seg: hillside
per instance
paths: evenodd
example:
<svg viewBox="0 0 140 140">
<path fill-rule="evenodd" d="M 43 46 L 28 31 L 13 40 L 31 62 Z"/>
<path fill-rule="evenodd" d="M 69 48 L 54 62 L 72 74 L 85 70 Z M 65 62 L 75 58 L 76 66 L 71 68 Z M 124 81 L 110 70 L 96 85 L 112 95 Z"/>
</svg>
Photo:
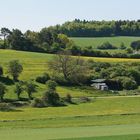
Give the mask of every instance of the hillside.
<svg viewBox="0 0 140 140">
<path fill-rule="evenodd" d="M 140 125 L 139 124 L 140 110 L 139 105 L 139 97 L 132 96 L 128 96 L 124 97 L 116 96 L 109 92 L 102 92 L 89 87 L 70 87 L 58 86 L 57 91 L 61 97 L 65 97 L 69 93 L 71 94 L 76 104 L 69 104 L 68 106 L 60 107 L 37 108 L 33 108 L 29 106 L 18 107 L 16 110 L 9 112 L 0 112 L 0 139 L 9 140 L 14 140 L 15 136 L 17 132 L 21 140 L 28 140 L 32 139 L 37 140 L 42 136 L 42 140 L 51 139 L 66 138 L 93 139 L 93 140 L 97 137 L 101 139 L 116 138 L 122 138 L 124 137 L 129 140 L 133 140 L 133 138 L 139 138 Z M 7 75 L 7 65 L 9 61 L 14 60 L 19 60 L 23 65 L 24 70 L 20 77 L 20 80 L 25 80 L 34 79 L 45 72 L 49 72 L 47 68 L 47 61 L 51 60 L 55 55 L 41 53 L 25 52 L 9 50 L 0 50 L 0 65 L 4 66 L 5 76 Z M 108 62 L 112 63 L 117 62 L 121 63 L 124 62 L 140 62 L 140 59 L 121 59 L 103 58 L 85 57 L 81 57 L 86 60 L 91 59 L 98 62 Z M 16 99 L 16 95 L 14 92 L 14 85 L 7 85 L 7 92 L 5 98 L 10 99 Z M 37 92 L 32 96 L 37 97 L 41 97 L 46 89 L 46 85 L 36 83 L 38 87 L 37 88 Z M 80 101 L 84 97 L 90 97 L 91 101 L 86 103 Z M 21 97 L 27 98 L 27 94 L 23 93 Z M 24 137 L 28 135 L 28 138 Z M 18 103 L 22 103 L 21 101 Z"/>
<path fill-rule="evenodd" d="M 36 77 L 41 75 L 46 72 L 49 73 L 49 71 L 47 67 L 47 62 L 52 59 L 54 55 L 50 54 L 39 53 L 29 52 L 20 51 L 8 50 L 0 50 L 0 57 L 1 57 L 0 61 L 0 65 L 4 67 L 4 75 L 7 76 L 7 67 L 8 63 L 12 60 L 19 60 L 19 61 L 23 66 L 23 71 L 20 77 L 18 78 L 21 80 L 27 80 L 36 79 Z M 74 97 L 89 96 L 109 96 L 105 93 L 102 94 L 100 91 L 96 91 L 89 89 L 90 90 L 85 89 L 81 89 L 78 87 L 60 87 L 60 85 L 57 89 L 60 94 L 60 96 L 64 97 L 67 93 L 71 93 L 72 91 L 72 96 Z M 16 95 L 14 92 L 14 86 L 12 85 L 13 86 L 8 86 L 9 91 L 8 89 L 6 96 L 8 98 L 16 99 Z M 38 92 L 33 96 L 37 97 L 40 97 L 46 88 L 46 85 L 40 84 L 37 83 L 38 87 Z M 105 61 L 110 62 L 110 61 L 114 62 L 111 59 L 97 58 L 82 57 L 85 59 L 92 59 L 96 61 Z M 120 62 L 127 62 L 131 60 L 128 59 L 123 59 L 125 60 L 118 59 L 114 59 L 115 61 Z M 138 60 L 132 59 L 131 62 L 140 61 Z M 22 97 L 26 97 L 26 94 L 22 94 Z"/>
<path fill-rule="evenodd" d="M 140 40 L 140 37 L 125 37 L 122 36 L 118 37 L 90 37 L 92 38 L 86 37 L 88 38 L 84 37 L 86 38 L 77 37 L 69 38 L 72 39 L 75 43 L 77 45 L 82 47 L 89 46 L 93 46 L 91 47 L 95 48 L 100 45 L 101 45 L 106 42 L 109 42 L 113 45 L 117 47 L 120 47 L 121 43 L 125 43 L 123 44 L 127 47 L 130 47 L 131 42 L 135 41 Z"/>
</svg>

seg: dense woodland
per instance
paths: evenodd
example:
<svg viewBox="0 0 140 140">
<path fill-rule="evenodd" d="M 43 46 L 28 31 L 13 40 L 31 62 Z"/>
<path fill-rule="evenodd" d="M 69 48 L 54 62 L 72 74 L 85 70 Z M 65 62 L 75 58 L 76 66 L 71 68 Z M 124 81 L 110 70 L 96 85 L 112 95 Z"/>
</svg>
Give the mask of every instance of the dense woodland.
<svg viewBox="0 0 140 140">
<path fill-rule="evenodd" d="M 65 34 L 70 37 L 99 37 L 116 36 L 140 36 L 140 20 L 136 21 L 123 20 L 115 21 L 90 21 L 75 19 L 75 20 L 71 22 L 67 22 L 61 25 L 57 25 L 53 27 L 48 28 L 59 33 L 61 33 Z"/>
</svg>

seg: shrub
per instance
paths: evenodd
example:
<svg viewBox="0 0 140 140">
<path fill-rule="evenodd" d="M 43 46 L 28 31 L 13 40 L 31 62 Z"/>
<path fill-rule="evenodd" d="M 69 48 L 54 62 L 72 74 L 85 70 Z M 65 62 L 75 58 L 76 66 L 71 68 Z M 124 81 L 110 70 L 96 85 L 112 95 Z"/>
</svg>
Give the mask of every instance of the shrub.
<svg viewBox="0 0 140 140">
<path fill-rule="evenodd" d="M 20 96 L 24 89 L 23 90 L 23 85 L 20 81 L 19 83 L 16 83 L 14 91 L 16 94 L 18 99 L 20 99 Z"/>
<path fill-rule="evenodd" d="M 126 50 L 124 49 L 128 48 L 124 45 L 123 41 L 120 46 L 121 51 L 122 50 Z"/>
<path fill-rule="evenodd" d="M 49 74 L 45 73 L 41 76 L 39 76 L 36 78 L 36 82 L 44 84 L 49 80 L 50 80 L 50 78 Z"/>
<path fill-rule="evenodd" d="M 138 50 L 136 51 L 140 50 L 140 40 L 136 41 L 135 41 L 131 43 L 131 46 L 134 50 Z"/>
<path fill-rule="evenodd" d="M 0 76 L 4 75 L 3 74 L 3 69 L 1 65 L 0 67 Z"/>
<path fill-rule="evenodd" d="M 0 111 L 12 111 L 13 109 L 10 104 L 4 103 L 0 103 Z"/>
<path fill-rule="evenodd" d="M 0 81 L 0 101 L 3 101 L 3 98 L 6 91 L 6 86 L 2 83 Z"/>
<path fill-rule="evenodd" d="M 86 103 L 92 101 L 87 97 L 80 97 L 80 102 L 82 103 Z"/>
<path fill-rule="evenodd" d="M 53 90 L 49 90 L 45 92 L 42 99 L 47 106 L 59 106 L 60 104 L 60 98 L 58 93 L 57 93 Z"/>
<path fill-rule="evenodd" d="M 138 87 L 136 81 L 133 80 L 129 78 L 125 79 L 122 81 L 123 88 L 127 90 L 133 90 L 137 88 Z"/>
<path fill-rule="evenodd" d="M 69 94 L 67 94 L 65 100 L 66 102 L 71 103 L 72 103 L 72 96 Z"/>
<path fill-rule="evenodd" d="M 133 53 L 133 49 L 132 48 L 128 48 L 127 47 L 126 52 L 129 54 Z"/>
<path fill-rule="evenodd" d="M 8 67 L 8 73 L 12 76 L 14 81 L 18 81 L 18 78 L 20 74 L 21 74 L 23 70 L 23 66 L 20 64 L 18 60 L 13 60 L 9 62 Z"/>
<path fill-rule="evenodd" d="M 55 81 L 51 80 L 50 80 L 45 84 L 47 84 L 48 90 L 56 90 L 57 83 Z"/>
<path fill-rule="evenodd" d="M 43 100 L 36 98 L 33 100 L 32 107 L 42 108 L 45 107 Z"/>
<path fill-rule="evenodd" d="M 111 49 L 118 49 L 116 48 L 118 47 L 114 46 L 108 42 L 103 43 L 102 45 L 97 47 L 97 49 L 104 49 L 102 50 Z"/>
<path fill-rule="evenodd" d="M 29 99 L 33 100 L 31 99 L 33 99 L 32 94 L 32 93 L 36 92 L 36 85 L 32 82 L 34 81 L 28 81 L 30 82 L 26 82 L 25 87 L 26 85 L 25 89 L 28 94 Z"/>
</svg>

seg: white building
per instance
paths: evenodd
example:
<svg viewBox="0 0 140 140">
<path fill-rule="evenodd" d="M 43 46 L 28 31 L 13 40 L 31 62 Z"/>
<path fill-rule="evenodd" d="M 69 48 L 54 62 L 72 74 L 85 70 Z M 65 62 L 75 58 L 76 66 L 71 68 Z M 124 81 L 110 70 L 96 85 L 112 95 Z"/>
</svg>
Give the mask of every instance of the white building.
<svg viewBox="0 0 140 140">
<path fill-rule="evenodd" d="M 109 89 L 107 84 L 105 83 L 105 79 L 99 79 L 95 80 L 92 80 L 93 84 L 91 86 L 95 88 L 95 89 L 102 90 L 108 90 Z"/>
</svg>

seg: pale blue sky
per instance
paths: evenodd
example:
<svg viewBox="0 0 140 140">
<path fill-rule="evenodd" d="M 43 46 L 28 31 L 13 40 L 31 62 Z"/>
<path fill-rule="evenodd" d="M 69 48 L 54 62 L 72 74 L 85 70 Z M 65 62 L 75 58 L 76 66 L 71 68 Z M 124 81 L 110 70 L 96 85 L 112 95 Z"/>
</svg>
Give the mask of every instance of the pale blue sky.
<svg viewBox="0 0 140 140">
<path fill-rule="evenodd" d="M 57 24 L 61 24 L 69 20 L 74 20 L 75 18 L 91 20 L 115 20 L 124 19 L 135 20 L 140 19 L 140 0 L 0 0 L 0 28 L 3 27 L 7 27 L 11 29 L 14 28 L 18 28 L 24 31 L 28 29 L 37 31 L 44 27 Z"/>
</svg>

